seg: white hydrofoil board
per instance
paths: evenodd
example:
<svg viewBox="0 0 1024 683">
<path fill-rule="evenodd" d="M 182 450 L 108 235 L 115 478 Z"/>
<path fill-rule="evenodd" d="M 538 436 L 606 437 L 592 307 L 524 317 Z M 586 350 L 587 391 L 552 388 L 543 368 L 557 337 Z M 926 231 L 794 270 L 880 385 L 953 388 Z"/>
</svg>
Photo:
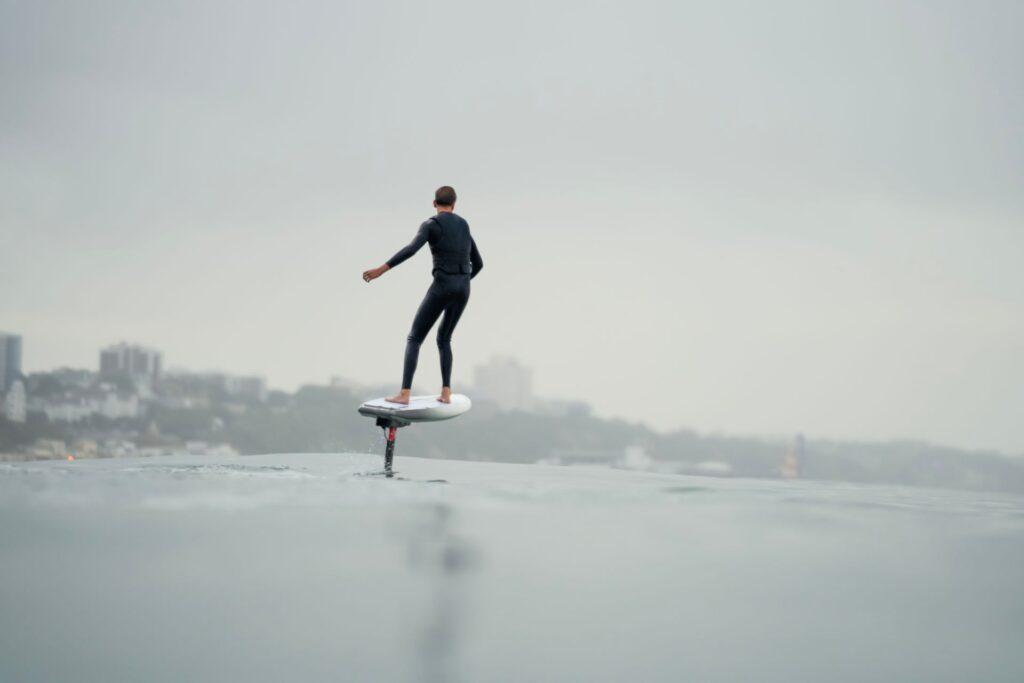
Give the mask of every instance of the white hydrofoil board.
<svg viewBox="0 0 1024 683">
<path fill-rule="evenodd" d="M 436 421 L 451 419 L 468 411 L 472 404 L 467 396 L 460 394 L 452 394 L 450 403 L 444 403 L 437 400 L 437 395 L 411 397 L 408 405 L 399 404 L 390 402 L 383 398 L 374 399 L 363 403 L 357 411 L 364 416 L 376 417 L 393 418 L 410 423 Z"/>
</svg>

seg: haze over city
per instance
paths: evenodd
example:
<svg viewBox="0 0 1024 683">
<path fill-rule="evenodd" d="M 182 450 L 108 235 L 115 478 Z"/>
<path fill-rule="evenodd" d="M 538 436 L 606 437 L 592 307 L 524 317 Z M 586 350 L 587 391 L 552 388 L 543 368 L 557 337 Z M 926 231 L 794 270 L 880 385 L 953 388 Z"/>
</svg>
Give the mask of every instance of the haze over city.
<svg viewBox="0 0 1024 683">
<path fill-rule="evenodd" d="M 123 339 L 160 348 L 169 366 L 257 374 L 288 390 L 338 374 L 365 383 L 397 383 L 409 321 L 428 281 L 428 258 L 423 254 L 368 286 L 359 277 L 411 239 L 438 184 L 454 185 L 486 263 L 456 337 L 455 385 L 469 381 L 470 368 L 496 355 L 513 355 L 532 368 L 540 395 L 586 399 L 600 414 L 644 421 L 656 428 L 877 439 L 909 436 L 962 447 L 1024 452 L 1024 270 L 1024 87 L 1024 9 L 1019 3 L 687 4 L 521 3 L 500 8 L 471 3 L 300 4 L 287 13 L 274 4 L 89 5 L 0 2 L 0 81 L 7 96 L 0 117 L 0 328 L 25 337 L 24 370 L 95 366 L 97 349 Z M 432 387 L 439 375 L 429 342 L 416 383 Z"/>
</svg>

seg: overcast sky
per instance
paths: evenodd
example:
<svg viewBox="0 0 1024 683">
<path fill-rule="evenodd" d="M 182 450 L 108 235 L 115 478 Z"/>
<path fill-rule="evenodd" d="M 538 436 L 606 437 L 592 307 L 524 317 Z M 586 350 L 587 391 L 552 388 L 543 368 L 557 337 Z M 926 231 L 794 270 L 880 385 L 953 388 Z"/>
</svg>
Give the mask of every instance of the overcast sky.
<svg viewBox="0 0 1024 683">
<path fill-rule="evenodd" d="M 426 251 L 369 286 L 359 276 L 405 244 L 428 215 L 435 186 L 454 184 L 486 263 L 455 339 L 455 389 L 471 379 L 471 366 L 500 353 L 533 366 L 539 394 L 590 400 L 600 414 L 645 421 L 657 428 L 864 438 L 914 437 L 961 446 L 1024 451 L 1024 4 L 1015 2 L 682 3 L 662 2 L 68 3 L 0 2 L 0 330 L 23 334 L 25 369 L 97 365 L 98 347 L 124 339 L 160 348 L 168 366 L 264 374 L 274 386 L 290 389 L 338 375 L 364 382 L 398 382 L 406 333 L 430 277 Z M 416 382 L 432 390 L 439 379 L 434 345 L 427 343 Z"/>
</svg>

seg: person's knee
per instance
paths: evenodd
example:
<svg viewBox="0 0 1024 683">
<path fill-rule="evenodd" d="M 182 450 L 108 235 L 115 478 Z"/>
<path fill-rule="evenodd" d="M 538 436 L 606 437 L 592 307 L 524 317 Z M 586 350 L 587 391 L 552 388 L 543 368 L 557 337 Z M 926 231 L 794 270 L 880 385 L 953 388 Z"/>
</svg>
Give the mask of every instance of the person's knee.
<svg viewBox="0 0 1024 683">
<path fill-rule="evenodd" d="M 438 347 L 442 348 L 449 347 L 451 342 L 451 336 L 443 336 L 439 334 L 436 340 Z"/>
<path fill-rule="evenodd" d="M 407 338 L 407 342 L 416 346 L 420 346 L 425 339 L 425 335 L 418 335 L 410 334 Z"/>
</svg>

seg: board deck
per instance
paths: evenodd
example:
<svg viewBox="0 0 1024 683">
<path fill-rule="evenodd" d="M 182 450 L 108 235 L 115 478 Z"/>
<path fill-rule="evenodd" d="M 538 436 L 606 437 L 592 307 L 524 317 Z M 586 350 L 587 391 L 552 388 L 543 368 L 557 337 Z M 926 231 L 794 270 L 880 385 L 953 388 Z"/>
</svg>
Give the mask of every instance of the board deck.
<svg viewBox="0 0 1024 683">
<path fill-rule="evenodd" d="M 472 402 L 467 396 L 460 394 L 452 394 L 450 403 L 443 403 L 437 400 L 437 395 L 417 396 L 411 397 L 408 405 L 399 404 L 390 402 L 383 398 L 374 399 L 363 403 L 357 411 L 364 416 L 375 417 L 394 418 L 408 423 L 436 421 L 451 419 L 468 411 L 472 407 Z"/>
</svg>

